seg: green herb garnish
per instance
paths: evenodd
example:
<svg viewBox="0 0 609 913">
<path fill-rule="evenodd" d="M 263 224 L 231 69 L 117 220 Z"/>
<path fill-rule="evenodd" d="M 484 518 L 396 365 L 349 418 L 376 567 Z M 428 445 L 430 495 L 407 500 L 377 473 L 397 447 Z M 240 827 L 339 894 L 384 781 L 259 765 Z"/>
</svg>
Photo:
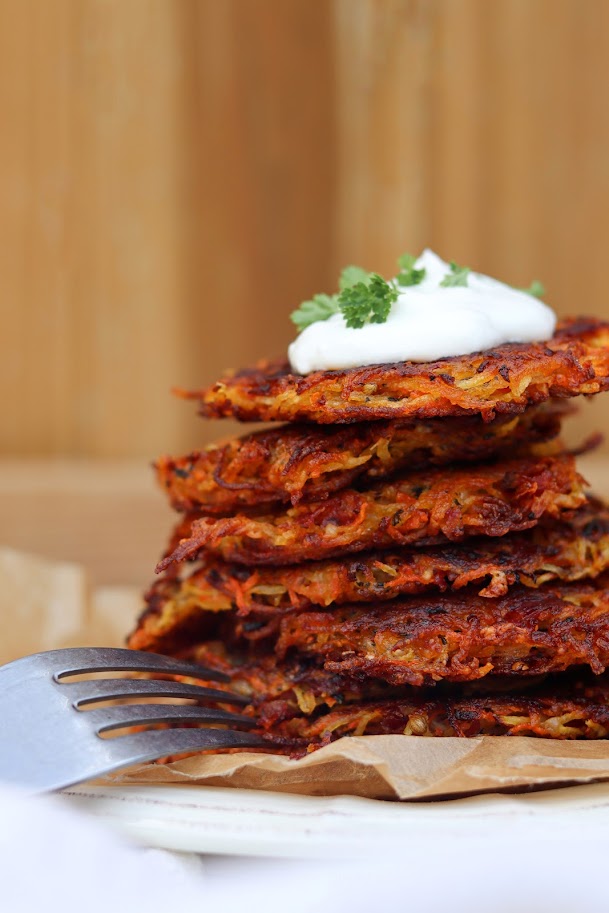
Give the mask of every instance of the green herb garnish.
<svg viewBox="0 0 609 913">
<path fill-rule="evenodd" d="M 470 271 L 469 267 L 461 267 L 452 260 L 450 263 L 450 271 L 440 283 L 440 287 L 462 287 L 467 286 L 468 278 Z"/>
<path fill-rule="evenodd" d="M 395 281 L 398 286 L 404 287 L 413 286 L 421 283 L 425 277 L 426 273 L 425 268 L 416 269 L 414 264 L 417 258 L 410 254 L 406 253 L 399 257 L 397 261 L 400 271 Z"/>
<path fill-rule="evenodd" d="M 406 287 L 416 285 L 423 281 L 427 270 L 415 268 L 416 257 L 404 253 L 398 260 L 400 272 L 396 279 L 388 282 L 379 275 L 367 271 L 360 266 L 350 265 L 344 268 L 339 279 L 339 292 L 333 295 L 321 294 L 313 295 L 311 299 L 303 302 L 291 315 L 291 319 L 300 332 L 315 322 L 324 321 L 333 315 L 340 312 L 344 315 L 347 326 L 353 328 L 361 328 L 367 323 L 382 323 L 386 321 L 392 305 L 397 300 L 399 287 Z"/>
<path fill-rule="evenodd" d="M 323 293 L 312 295 L 312 299 L 302 302 L 299 308 L 290 315 L 291 320 L 297 327 L 300 332 L 310 325 L 316 322 L 324 321 L 341 310 L 339 303 L 339 294 L 328 295 Z M 372 274 L 360 267 L 353 265 L 349 265 L 342 270 L 339 280 L 339 287 L 342 292 L 353 287 L 358 284 L 368 284 Z"/>
<path fill-rule="evenodd" d="M 519 290 L 539 299 L 543 298 L 546 292 L 545 288 L 542 283 L 538 280 L 533 280 L 531 284 L 528 288 L 520 288 Z"/>
<path fill-rule="evenodd" d="M 361 328 L 367 323 L 384 323 L 387 319 L 392 304 L 397 300 L 398 292 L 396 288 L 387 282 L 380 275 L 372 273 L 367 283 L 359 282 L 352 286 L 343 290 L 338 297 L 338 304 L 348 328 Z"/>
<path fill-rule="evenodd" d="M 290 318 L 300 332 L 315 322 L 324 321 L 339 311 L 338 300 L 338 295 L 329 295 L 320 293 L 313 296 L 312 299 L 302 302 L 299 308 L 291 313 Z"/>
<path fill-rule="evenodd" d="M 339 288 L 341 291 L 354 286 L 359 283 L 368 284 L 373 273 L 370 273 L 361 267 L 353 265 L 348 265 L 342 271 L 339 280 Z"/>
</svg>

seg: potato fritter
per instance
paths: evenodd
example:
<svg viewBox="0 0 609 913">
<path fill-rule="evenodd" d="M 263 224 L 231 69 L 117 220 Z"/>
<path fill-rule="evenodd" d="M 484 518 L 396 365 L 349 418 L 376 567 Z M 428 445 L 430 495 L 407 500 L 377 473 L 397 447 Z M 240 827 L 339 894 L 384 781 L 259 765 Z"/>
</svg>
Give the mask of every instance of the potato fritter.
<svg viewBox="0 0 609 913">
<path fill-rule="evenodd" d="M 311 658 L 301 655 L 289 656 L 280 661 L 266 646 L 249 645 L 245 651 L 234 646 L 230 649 L 220 641 L 209 640 L 191 645 L 175 654 L 179 657 L 225 673 L 230 681 L 230 688 L 251 699 L 250 708 L 259 718 L 264 728 L 271 729 L 279 723 L 301 715 L 314 716 L 345 705 L 360 705 L 397 700 L 446 703 L 450 701 L 487 700 L 496 697 L 512 699 L 519 695 L 566 697 L 573 698 L 598 685 L 609 688 L 609 675 L 600 676 L 579 667 L 556 675 L 503 676 L 497 675 L 457 683 L 445 681 L 434 682 L 427 687 L 413 687 L 409 685 L 392 685 L 378 678 L 365 678 L 333 672 L 311 663 Z"/>
<path fill-rule="evenodd" d="M 410 474 L 400 480 L 378 483 L 365 492 L 347 489 L 322 502 L 304 503 L 285 512 L 278 511 L 257 516 L 240 515 L 219 519 L 204 517 L 192 521 L 190 533 L 157 567 L 158 572 L 178 561 L 194 557 L 203 547 L 237 563 L 271 565 L 334 557 L 374 548 L 385 549 L 401 545 L 430 545 L 446 540 L 457 541 L 476 535 L 499 536 L 533 527 L 542 516 L 559 516 L 563 510 L 577 508 L 585 502 L 583 478 L 576 472 L 573 456 L 563 454 L 555 457 L 527 458 L 489 465 L 485 464 Z"/>
<path fill-rule="evenodd" d="M 286 362 L 262 363 L 256 368 L 225 377 L 208 389 L 193 392 L 177 391 L 182 397 L 199 401 L 201 414 L 209 418 L 232 417 L 246 421 L 310 421 L 318 424 L 356 422 L 409 417 L 425 418 L 478 413 L 487 421 L 502 413 L 520 413 L 529 405 L 555 398 L 594 394 L 609 388 L 609 324 L 592 318 L 579 318 L 561 321 L 553 338 L 546 343 L 506 344 L 489 351 L 447 358 L 423 364 L 410 362 L 376 365 L 345 370 L 318 371 L 306 376 L 292 374 Z"/>
<path fill-rule="evenodd" d="M 609 737 L 609 679 L 586 674 L 579 671 L 554 677 L 489 678 L 460 685 L 441 683 L 430 688 L 395 687 L 378 680 L 358 680 L 310 667 L 298 660 L 280 663 L 272 656 L 263 654 L 246 659 L 227 652 L 225 645 L 214 641 L 189 647 L 177 655 L 229 674 L 231 689 L 250 697 L 252 702 L 244 711 L 257 716 L 261 733 L 268 735 L 273 748 L 297 757 L 341 737 L 357 735 L 396 734 L 433 737 L 466 737 L 508 735 L 521 735 L 560 739 L 603 739 Z"/>
<path fill-rule="evenodd" d="M 439 546 L 428 550 L 408 549 L 386 553 L 368 553 L 357 557 L 276 568 L 262 567 L 250 569 L 204 554 L 197 569 L 185 578 L 159 579 L 146 595 L 147 607 L 132 638 L 134 649 L 163 649 L 163 642 L 185 628 L 194 627 L 201 613 L 237 609 L 239 616 L 271 617 L 295 610 L 353 602 L 375 602 L 403 595 L 475 586 L 479 595 L 488 598 L 504 595 L 514 583 L 535 589 L 553 580 L 572 581 L 595 577 L 609 568 L 609 509 L 599 502 L 591 500 L 570 519 L 541 524 L 527 532 L 498 539 L 475 539 L 459 546 Z"/>
<path fill-rule="evenodd" d="M 185 511 L 197 510 L 212 514 L 225 514 L 240 509 L 267 503 L 291 501 L 294 506 L 302 499 L 322 499 L 359 479 L 368 483 L 385 477 L 402 468 L 413 470 L 456 463 L 481 461 L 508 452 L 512 456 L 552 452 L 547 444 L 558 436 L 564 408 L 555 403 L 530 408 L 519 416 L 501 416 L 486 425 L 477 415 L 449 419 L 405 420 L 358 424 L 320 429 L 305 425 L 289 426 L 256 432 L 179 458 L 163 457 L 156 462 L 157 475 L 175 509 Z"/>
<path fill-rule="evenodd" d="M 603 681 L 602 685 L 581 687 L 578 693 L 554 695 L 545 691 L 540 694 L 492 695 L 482 698 L 461 698 L 449 696 L 442 700 L 414 695 L 394 700 L 341 706 L 313 719 L 303 716 L 296 716 L 268 728 L 267 732 L 283 744 L 292 755 L 298 756 L 344 736 L 391 734 L 440 737 L 466 737 L 507 735 L 512 736 L 531 736 L 556 739 L 606 739 L 609 735 L 609 683 Z"/>
<path fill-rule="evenodd" d="M 375 605 L 338 607 L 332 611 L 296 613 L 282 617 L 276 648 L 279 658 L 292 651 L 313 658 L 327 670 L 351 676 L 380 678 L 394 685 L 407 684 L 420 686 L 441 680 L 456 681 L 474 680 L 489 675 L 526 676 L 566 670 L 571 666 L 588 665 L 596 675 L 602 673 L 609 660 L 609 579 L 604 574 L 592 583 L 549 584 L 538 590 L 515 586 L 506 596 L 495 599 L 482 598 L 468 591 L 447 595 L 416 597 Z"/>
</svg>

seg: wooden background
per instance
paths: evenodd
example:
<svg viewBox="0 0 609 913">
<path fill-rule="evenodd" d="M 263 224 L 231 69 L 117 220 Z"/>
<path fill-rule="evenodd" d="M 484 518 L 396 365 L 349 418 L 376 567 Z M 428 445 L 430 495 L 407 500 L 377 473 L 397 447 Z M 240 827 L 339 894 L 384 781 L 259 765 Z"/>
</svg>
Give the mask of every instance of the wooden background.
<svg viewBox="0 0 609 913">
<path fill-rule="evenodd" d="M 283 351 L 292 334 L 288 313 L 305 295 L 334 288 L 338 268 L 352 260 L 390 275 L 396 255 L 429 244 L 444 255 L 517 284 L 541 278 L 557 311 L 609 314 L 607 264 L 609 245 L 609 2 L 603 0 L 72 0 L 0 0 L 0 298 L 2 313 L 0 380 L 3 396 L 0 453 L 14 455 L 128 456 L 145 458 L 199 444 L 229 430 L 228 425 L 206 427 L 168 393 L 172 385 L 206 385 L 224 368 Z M 609 412 L 601 407 L 583 421 L 587 427 Z"/>
<path fill-rule="evenodd" d="M 213 381 L 222 370 L 284 351 L 293 334 L 288 314 L 301 300 L 319 290 L 333 291 L 340 266 L 352 261 L 391 275 L 397 254 L 430 245 L 443 255 L 519 285 L 541 278 L 557 312 L 609 315 L 609 0 L 0 0 L 0 379 L 3 413 L 0 425 L 0 540 L 47 554 L 84 560 L 104 580 L 141 580 L 160 550 L 168 522 L 146 468 L 155 454 L 193 448 L 233 430 L 229 423 L 204 423 L 168 393 L 173 385 L 199 386 Z M 575 423 L 572 437 L 609 424 L 609 398 L 600 397 Z M 99 477 L 96 459 L 115 460 Z"/>
</svg>

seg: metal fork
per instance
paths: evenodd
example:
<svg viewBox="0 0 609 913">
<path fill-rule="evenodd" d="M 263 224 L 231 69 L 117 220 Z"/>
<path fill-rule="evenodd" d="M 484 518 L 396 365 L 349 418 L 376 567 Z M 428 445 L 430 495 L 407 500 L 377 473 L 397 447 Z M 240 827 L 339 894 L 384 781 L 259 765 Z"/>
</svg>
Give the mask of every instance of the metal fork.
<svg viewBox="0 0 609 913">
<path fill-rule="evenodd" d="M 127 766 L 169 755 L 202 750 L 269 745 L 257 734 L 232 729 L 190 728 L 151 729 L 102 739 L 102 734 L 117 728 L 168 723 L 175 725 L 208 723 L 247 728 L 255 726 L 257 722 L 251 718 L 216 707 L 154 703 L 133 703 L 82 710 L 85 705 L 114 699 L 169 698 L 188 698 L 204 704 L 220 702 L 231 705 L 246 705 L 249 699 L 232 692 L 179 682 L 128 678 L 64 681 L 67 676 L 89 673 L 131 672 L 193 677 L 202 680 L 227 682 L 228 676 L 201 666 L 150 653 L 124 649 L 98 648 L 74 648 L 34 654 L 0 667 L 0 780 L 21 785 L 34 792 L 51 791 L 91 779 Z"/>
</svg>

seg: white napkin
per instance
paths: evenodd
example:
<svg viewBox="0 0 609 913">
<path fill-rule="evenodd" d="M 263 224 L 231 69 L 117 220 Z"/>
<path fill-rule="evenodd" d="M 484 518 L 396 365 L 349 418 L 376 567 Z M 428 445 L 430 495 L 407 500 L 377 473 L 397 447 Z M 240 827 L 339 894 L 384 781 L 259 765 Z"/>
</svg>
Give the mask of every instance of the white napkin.
<svg viewBox="0 0 609 913">
<path fill-rule="evenodd" d="M 2 787 L 0 791 L 0 910 L 10 913 L 70 913 L 76 911 L 87 913 L 107 913 L 173 911 L 175 903 L 200 901 L 201 881 L 180 856 L 160 850 L 144 849 L 131 845 L 98 821 L 68 809 L 59 797 L 33 797 Z"/>
</svg>

